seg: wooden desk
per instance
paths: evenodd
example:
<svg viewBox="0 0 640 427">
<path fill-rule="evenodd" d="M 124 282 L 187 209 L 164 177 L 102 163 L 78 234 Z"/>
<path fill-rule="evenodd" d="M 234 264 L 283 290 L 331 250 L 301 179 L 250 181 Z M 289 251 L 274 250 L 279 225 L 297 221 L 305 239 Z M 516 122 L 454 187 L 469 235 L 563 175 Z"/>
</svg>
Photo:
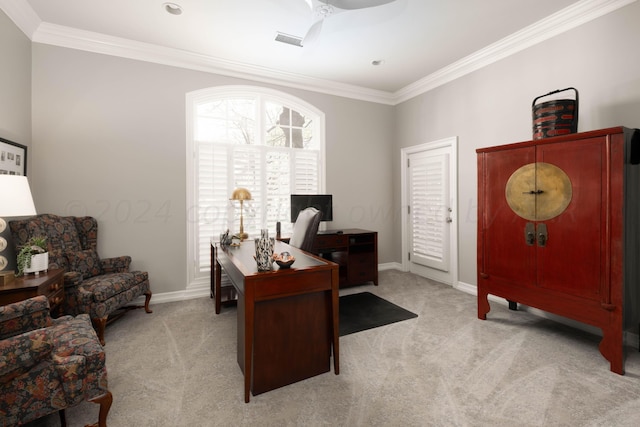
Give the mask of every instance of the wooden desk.
<svg viewBox="0 0 640 427">
<path fill-rule="evenodd" d="M 47 272 L 36 275 L 30 274 L 16 278 L 10 283 L 0 287 L 0 305 L 5 305 L 17 302 L 40 295 L 44 295 L 49 299 L 50 311 L 52 317 L 58 317 L 63 314 L 64 290 L 64 270 L 60 269 L 49 269 Z"/>
<path fill-rule="evenodd" d="M 238 294 L 237 322 L 238 326 L 237 361 L 244 374 L 244 388 L 245 402 L 249 402 L 251 392 L 255 395 L 330 371 L 330 359 L 333 352 L 335 374 L 339 375 L 339 292 L 338 265 L 299 250 L 282 242 L 276 242 L 275 252 L 288 251 L 297 259 L 290 269 L 280 269 L 275 263 L 272 271 L 258 272 L 254 258 L 255 248 L 253 241 L 245 241 L 238 247 L 218 247 L 216 253 L 216 281 L 220 281 L 221 269 L 225 270 Z"/>
</svg>

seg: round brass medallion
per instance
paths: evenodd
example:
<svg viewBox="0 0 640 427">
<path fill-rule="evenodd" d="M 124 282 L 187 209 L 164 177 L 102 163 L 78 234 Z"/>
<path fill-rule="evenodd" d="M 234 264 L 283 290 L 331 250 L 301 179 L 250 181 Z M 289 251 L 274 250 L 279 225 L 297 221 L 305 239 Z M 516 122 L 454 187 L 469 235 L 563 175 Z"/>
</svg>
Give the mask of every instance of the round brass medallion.
<svg viewBox="0 0 640 427">
<path fill-rule="evenodd" d="M 508 205 L 518 216 L 531 221 L 545 221 L 560 215 L 570 204 L 572 197 L 572 185 L 570 179 L 563 170 L 552 164 L 541 162 L 526 164 L 515 171 L 510 177 L 506 185 L 505 194 Z"/>
</svg>

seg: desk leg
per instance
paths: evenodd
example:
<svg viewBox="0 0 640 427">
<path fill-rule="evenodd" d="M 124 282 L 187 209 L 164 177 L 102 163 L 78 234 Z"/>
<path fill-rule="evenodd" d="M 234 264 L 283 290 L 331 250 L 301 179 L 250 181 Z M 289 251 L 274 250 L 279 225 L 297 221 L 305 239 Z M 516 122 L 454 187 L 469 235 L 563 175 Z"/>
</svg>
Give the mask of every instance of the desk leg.
<svg viewBox="0 0 640 427">
<path fill-rule="evenodd" d="M 339 273 L 337 268 L 332 271 L 332 292 L 331 290 L 332 307 L 333 340 L 334 375 L 338 375 L 340 370 L 339 365 Z"/>
<path fill-rule="evenodd" d="M 214 292 L 215 296 L 215 314 L 219 314 L 221 310 L 221 271 L 222 269 L 216 258 L 215 263 L 215 286 L 214 284 L 215 290 Z"/>
<path fill-rule="evenodd" d="M 253 349 L 254 323 L 255 303 L 253 290 L 251 286 L 245 286 L 244 311 L 245 320 L 244 325 L 244 383 L 245 403 L 249 403 L 250 399 L 251 386 L 252 382 L 252 361 Z"/>
</svg>

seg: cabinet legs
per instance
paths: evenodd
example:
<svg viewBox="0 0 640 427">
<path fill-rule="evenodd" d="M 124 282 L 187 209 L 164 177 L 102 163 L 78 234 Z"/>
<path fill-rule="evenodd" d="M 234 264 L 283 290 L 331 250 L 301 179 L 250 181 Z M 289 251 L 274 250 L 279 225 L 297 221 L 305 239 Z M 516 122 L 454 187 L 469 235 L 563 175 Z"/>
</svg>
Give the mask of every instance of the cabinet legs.
<svg viewBox="0 0 640 427">
<path fill-rule="evenodd" d="M 610 370 L 615 373 L 622 375 L 624 375 L 623 346 L 623 332 L 621 327 L 615 327 L 611 328 L 603 328 L 603 338 L 599 345 L 599 350 L 603 357 L 610 362 Z"/>
<path fill-rule="evenodd" d="M 488 300 L 488 293 L 478 288 L 477 300 L 478 312 L 478 318 L 482 320 L 486 320 L 486 315 L 490 310 L 490 306 Z"/>
</svg>

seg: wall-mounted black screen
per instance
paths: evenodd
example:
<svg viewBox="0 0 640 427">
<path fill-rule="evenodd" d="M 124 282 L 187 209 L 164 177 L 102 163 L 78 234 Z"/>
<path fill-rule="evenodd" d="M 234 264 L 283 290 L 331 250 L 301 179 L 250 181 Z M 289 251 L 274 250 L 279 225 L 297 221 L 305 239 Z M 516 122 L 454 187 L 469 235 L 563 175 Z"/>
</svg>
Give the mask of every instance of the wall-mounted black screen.
<svg viewBox="0 0 640 427">
<path fill-rule="evenodd" d="M 295 222 L 300 211 L 308 207 L 314 207 L 322 212 L 321 221 L 333 221 L 332 208 L 332 195 L 303 195 L 291 194 L 290 203 L 291 201 L 291 223 Z"/>
</svg>

